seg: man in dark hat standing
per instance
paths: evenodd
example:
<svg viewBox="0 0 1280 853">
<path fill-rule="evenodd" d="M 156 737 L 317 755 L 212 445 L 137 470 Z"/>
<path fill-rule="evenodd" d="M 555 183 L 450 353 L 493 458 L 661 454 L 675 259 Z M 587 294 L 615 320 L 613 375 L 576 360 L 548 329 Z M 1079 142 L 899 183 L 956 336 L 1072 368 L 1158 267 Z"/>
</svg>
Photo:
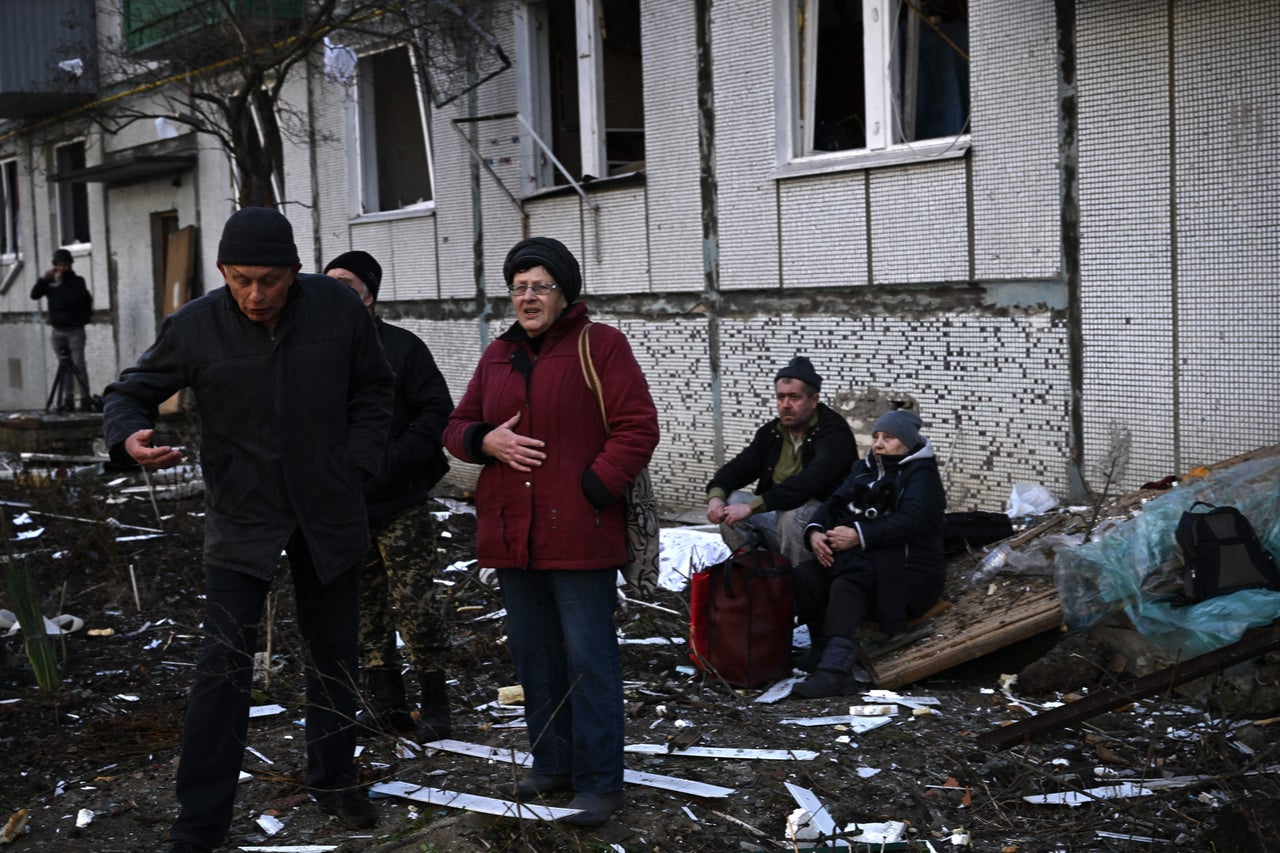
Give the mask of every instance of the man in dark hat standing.
<svg viewBox="0 0 1280 853">
<path fill-rule="evenodd" d="M 47 298 L 49 324 L 51 328 L 51 342 L 60 364 L 63 359 L 69 359 L 75 380 L 81 391 L 81 411 L 90 411 L 94 408 L 85 359 L 86 327 L 92 316 L 92 299 L 84 279 L 72 270 L 73 257 L 68 250 L 60 248 L 53 253 L 53 266 L 37 280 L 31 291 L 31 299 Z M 68 380 L 59 387 L 58 411 L 73 410 L 75 389 Z"/>
<path fill-rule="evenodd" d="M 113 457 L 152 469 L 171 467 L 183 457 L 176 448 L 152 445 L 157 405 L 185 386 L 194 390 L 200 422 L 200 460 L 205 482 L 205 592 L 204 637 L 186 712 L 176 790 L 181 812 L 170 830 L 170 853 L 206 853 L 222 843 L 232 822 L 236 787 L 246 740 L 258 625 L 282 548 L 287 554 L 297 602 L 298 626 L 310 653 L 306 669 L 307 786 L 324 811 L 353 829 L 374 826 L 377 812 L 359 791 L 354 761 L 359 573 L 369 537 L 362 485 L 379 475 L 391 417 L 393 378 L 371 318 L 351 290 L 325 276 L 301 275 L 291 225 L 278 211 L 247 207 L 230 216 L 224 227 L 216 264 L 227 285 L 192 301 L 165 319 L 155 343 L 105 391 L 104 435 Z"/>
<path fill-rule="evenodd" d="M 414 333 L 379 319 L 374 312 L 383 274 L 381 265 L 369 253 L 356 250 L 337 255 L 323 270 L 355 291 L 374 318 L 380 340 L 395 375 L 394 413 L 380 475 L 366 490 L 371 537 L 361 581 L 360 654 L 366 710 L 356 717 L 362 723 L 391 734 L 413 730 L 419 743 L 445 739 L 452 733 L 446 685 L 446 667 L 451 647 L 444 588 L 435 582 L 440 566 L 435 522 L 427 494 L 449 469 L 443 450 L 442 432 L 454 406 L 449 389 L 427 345 Z M 422 710 L 415 725 L 409 710 L 396 641 L 397 628 L 404 641 L 405 653 L 420 688 Z"/>
<path fill-rule="evenodd" d="M 811 515 L 845 478 L 857 456 L 853 432 L 844 418 L 819 401 L 822 379 L 808 358 L 796 355 L 774 375 L 778 417 L 760 427 L 749 445 L 717 471 L 707 487 L 707 519 L 720 526 L 725 543 L 732 549 L 762 547 L 783 554 L 794 566 L 807 557 L 803 533 Z M 753 493 L 744 490 L 753 482 L 757 485 Z"/>
</svg>

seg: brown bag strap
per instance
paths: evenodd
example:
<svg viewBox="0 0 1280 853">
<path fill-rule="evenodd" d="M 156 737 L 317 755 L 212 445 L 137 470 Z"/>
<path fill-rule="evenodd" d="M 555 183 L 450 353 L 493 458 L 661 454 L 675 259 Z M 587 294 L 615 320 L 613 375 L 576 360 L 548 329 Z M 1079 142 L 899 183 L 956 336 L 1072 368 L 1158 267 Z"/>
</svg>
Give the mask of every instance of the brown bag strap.
<svg viewBox="0 0 1280 853">
<path fill-rule="evenodd" d="M 595 323 L 587 323 L 581 331 L 578 342 L 578 349 L 585 382 L 596 399 L 607 436 L 611 434 L 603 397 L 602 386 L 591 356 L 589 340 L 589 329 Z"/>
</svg>

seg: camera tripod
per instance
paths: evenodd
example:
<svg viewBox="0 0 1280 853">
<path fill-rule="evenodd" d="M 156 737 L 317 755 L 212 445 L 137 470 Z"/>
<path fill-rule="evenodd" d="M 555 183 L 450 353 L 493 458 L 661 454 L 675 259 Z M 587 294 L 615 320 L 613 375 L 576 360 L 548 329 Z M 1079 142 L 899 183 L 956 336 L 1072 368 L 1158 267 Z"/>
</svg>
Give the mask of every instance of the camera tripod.
<svg viewBox="0 0 1280 853">
<path fill-rule="evenodd" d="M 69 352 L 61 352 L 55 377 L 46 402 L 46 412 L 52 409 L 55 400 L 59 398 L 62 391 L 67 390 L 71 393 L 72 404 L 69 410 L 74 410 L 74 390 L 73 383 L 79 384 L 83 400 L 87 402 L 89 406 L 93 406 L 93 398 L 89 389 L 82 378 L 78 376 Z M 64 410 L 60 404 L 59 409 Z"/>
</svg>

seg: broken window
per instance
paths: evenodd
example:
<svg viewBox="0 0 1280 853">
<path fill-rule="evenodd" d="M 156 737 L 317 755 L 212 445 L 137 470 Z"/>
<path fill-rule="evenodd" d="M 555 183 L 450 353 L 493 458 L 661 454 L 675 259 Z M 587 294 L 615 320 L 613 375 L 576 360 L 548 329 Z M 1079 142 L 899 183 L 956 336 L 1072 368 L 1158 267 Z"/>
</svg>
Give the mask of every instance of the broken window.
<svg viewBox="0 0 1280 853">
<path fill-rule="evenodd" d="M 969 113 L 968 0 L 793 0 L 793 96 L 793 151 L 795 156 L 858 150 L 879 150 L 926 140 L 955 136 L 966 132 Z"/>
<path fill-rule="evenodd" d="M 407 47 L 402 46 L 362 57 L 358 65 L 358 104 L 359 213 L 368 213 L 427 207 L 433 199 L 429 136 L 422 88 L 415 59 Z"/>
<path fill-rule="evenodd" d="M 57 201 L 59 232 L 59 245 L 88 244 L 90 240 L 87 186 L 83 181 L 64 181 L 57 184 Z M 55 173 L 63 175 L 83 170 L 86 166 L 85 145 L 83 140 L 59 146 L 55 150 Z"/>
<path fill-rule="evenodd" d="M 532 144 L 526 149 L 533 162 L 528 189 L 569 183 L 566 174 L 576 179 L 606 177 L 644 169 L 644 119 L 639 0 L 548 0 L 544 3 L 527 3 L 524 9 L 525 27 L 523 47 L 527 54 L 522 110 L 543 144 Z M 552 157 L 564 168 L 562 172 L 552 161 Z"/>
<path fill-rule="evenodd" d="M 15 258 L 19 253 L 19 236 L 18 223 L 19 205 L 17 160 L 0 161 L 0 256 Z"/>
</svg>

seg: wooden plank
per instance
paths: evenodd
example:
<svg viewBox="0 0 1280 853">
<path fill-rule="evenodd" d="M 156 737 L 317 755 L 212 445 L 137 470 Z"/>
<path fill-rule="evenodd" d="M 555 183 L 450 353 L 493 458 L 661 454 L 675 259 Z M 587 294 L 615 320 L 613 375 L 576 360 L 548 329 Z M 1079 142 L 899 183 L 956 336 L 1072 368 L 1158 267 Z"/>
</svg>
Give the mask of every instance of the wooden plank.
<svg viewBox="0 0 1280 853">
<path fill-rule="evenodd" d="M 1056 588 L 1045 578 L 1039 587 L 1007 607 L 998 607 L 984 613 L 976 591 L 961 598 L 950 611 L 940 618 L 933 636 L 864 664 L 877 688 L 894 689 L 1028 638 L 1060 626 L 1062 617 Z M 1025 585 L 1026 578 L 1016 582 Z"/>
<path fill-rule="evenodd" d="M 1249 631 L 1237 642 L 1149 674 L 1121 687 L 1097 691 L 1081 699 L 1041 713 L 1035 716 L 979 735 L 976 740 L 980 746 L 1001 750 L 1072 723 L 1082 721 L 1154 694 L 1163 694 L 1173 687 L 1222 670 L 1280 647 L 1280 619 L 1268 626 Z"/>
</svg>

